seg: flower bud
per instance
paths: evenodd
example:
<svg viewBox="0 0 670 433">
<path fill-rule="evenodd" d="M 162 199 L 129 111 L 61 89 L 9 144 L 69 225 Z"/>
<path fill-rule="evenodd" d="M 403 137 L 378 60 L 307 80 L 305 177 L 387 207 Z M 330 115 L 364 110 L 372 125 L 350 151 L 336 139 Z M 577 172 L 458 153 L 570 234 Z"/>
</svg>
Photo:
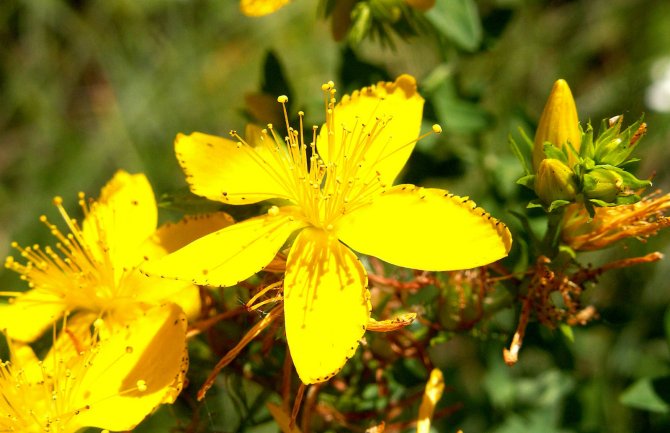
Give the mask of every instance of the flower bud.
<svg viewBox="0 0 670 433">
<path fill-rule="evenodd" d="M 601 200 L 608 203 L 615 203 L 617 197 L 624 188 L 624 180 L 622 176 L 615 171 L 605 168 L 597 167 L 583 176 L 583 192 L 585 197 L 589 199 L 594 199 Z"/>
<path fill-rule="evenodd" d="M 535 191 L 537 195 L 544 204 L 549 205 L 556 200 L 565 200 L 570 201 L 575 199 L 577 188 L 576 177 L 573 171 L 565 164 L 558 159 L 548 158 L 542 160 L 539 165 L 535 180 Z"/>
<path fill-rule="evenodd" d="M 533 166 L 537 173 L 541 161 L 546 158 L 544 151 L 544 143 L 548 142 L 559 148 L 563 148 L 569 142 L 578 152 L 581 144 L 581 134 L 576 106 L 570 88 L 565 80 L 560 79 L 555 82 L 540 119 L 534 140 L 533 155 Z M 575 155 L 568 151 L 570 167 L 577 163 Z"/>
</svg>

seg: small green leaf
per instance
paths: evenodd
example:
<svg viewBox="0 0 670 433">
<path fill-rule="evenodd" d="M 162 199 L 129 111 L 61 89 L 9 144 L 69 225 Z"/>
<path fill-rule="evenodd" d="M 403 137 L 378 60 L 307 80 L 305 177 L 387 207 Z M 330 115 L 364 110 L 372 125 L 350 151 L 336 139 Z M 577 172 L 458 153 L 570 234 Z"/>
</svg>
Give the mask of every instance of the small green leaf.
<svg viewBox="0 0 670 433">
<path fill-rule="evenodd" d="M 475 0 L 437 0 L 435 6 L 425 15 L 428 19 L 435 27 L 438 31 L 461 48 L 467 51 L 474 52 L 480 46 L 483 36 L 482 25 Z"/>
<path fill-rule="evenodd" d="M 444 129 L 451 132 L 464 133 L 472 133 L 484 130 L 491 125 L 491 116 L 478 104 L 474 103 L 462 98 L 458 93 L 456 85 L 452 79 L 446 79 L 436 88 L 431 96 L 431 100 L 439 119 L 447 119 L 442 125 Z"/>
<path fill-rule="evenodd" d="M 654 386 L 651 378 L 642 378 L 635 382 L 622 393 L 620 397 L 620 402 L 625 405 L 635 408 L 653 412 L 664 413 L 670 412 L 670 405 L 659 396 L 654 388 Z"/>
<path fill-rule="evenodd" d="M 561 332 L 567 339 L 569 341 L 574 344 L 574 335 L 572 327 L 564 323 L 563 323 L 559 325 L 559 328 Z"/>
</svg>

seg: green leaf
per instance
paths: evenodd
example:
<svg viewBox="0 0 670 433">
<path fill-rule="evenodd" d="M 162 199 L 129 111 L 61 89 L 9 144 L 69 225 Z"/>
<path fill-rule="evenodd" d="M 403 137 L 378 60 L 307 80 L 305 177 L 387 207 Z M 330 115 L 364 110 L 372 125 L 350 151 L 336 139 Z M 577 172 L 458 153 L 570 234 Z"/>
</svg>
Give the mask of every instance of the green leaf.
<svg viewBox="0 0 670 433">
<path fill-rule="evenodd" d="M 483 35 L 482 25 L 475 0 L 437 0 L 435 6 L 425 15 L 440 33 L 464 50 L 474 52 L 480 45 L 482 41 Z"/>
<path fill-rule="evenodd" d="M 670 412 L 670 405 L 659 396 L 655 388 L 651 378 L 642 378 L 635 382 L 622 393 L 620 397 L 620 402 L 625 405 L 635 408 L 653 412 L 664 413 Z M 670 378 L 663 378 L 665 382 Z"/>
<path fill-rule="evenodd" d="M 431 96 L 431 101 L 439 119 L 447 119 L 442 125 L 446 131 L 462 133 L 472 133 L 481 131 L 490 126 L 491 122 L 491 117 L 481 106 L 460 97 L 453 79 L 445 79 L 440 86 L 436 88 Z"/>
<path fill-rule="evenodd" d="M 574 335 L 572 327 L 564 323 L 563 323 L 559 325 L 559 329 L 561 332 L 566 338 L 566 339 L 572 343 L 574 343 Z"/>
</svg>

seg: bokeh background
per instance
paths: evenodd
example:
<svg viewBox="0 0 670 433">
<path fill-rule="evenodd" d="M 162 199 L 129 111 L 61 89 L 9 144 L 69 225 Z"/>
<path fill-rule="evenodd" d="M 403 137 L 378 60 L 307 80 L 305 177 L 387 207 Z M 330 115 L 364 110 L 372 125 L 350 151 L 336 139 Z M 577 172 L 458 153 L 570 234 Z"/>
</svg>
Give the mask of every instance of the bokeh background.
<svg viewBox="0 0 670 433">
<path fill-rule="evenodd" d="M 523 172 L 508 146 L 508 136 L 522 128 L 532 134 L 553 81 L 563 77 L 570 83 L 583 122 L 624 114 L 630 123 L 643 114 L 650 130 L 636 153 L 638 177 L 654 176 L 654 186 L 670 191 L 670 3 L 666 0 L 439 0 L 415 36 L 384 43 L 370 37 L 355 46 L 332 39 L 330 22 L 319 13 L 315 0 L 297 0 L 273 15 L 256 19 L 243 16 L 235 0 L 3 0 L 0 4 L 0 257 L 11 253 L 10 241 L 29 244 L 49 238 L 38 218 L 43 213 L 56 220 L 51 198 L 61 194 L 71 212 L 77 214 L 76 193 L 82 190 L 93 197 L 117 169 L 147 173 L 163 206 L 163 218 L 175 217 L 175 210 L 202 203 L 178 203 L 186 186 L 173 154 L 172 143 L 177 132 L 201 131 L 225 136 L 230 129 L 242 130 L 248 120 L 272 120 L 280 113 L 274 97 L 288 93 L 291 111 L 305 110 L 308 124 L 323 122 L 321 83 L 334 79 L 339 94 L 404 73 L 414 74 L 427 101 L 425 130 L 438 121 L 445 133 L 420 142 L 403 177 L 409 182 L 442 187 L 472 198 L 511 225 L 516 224 L 508 210 L 522 210 L 529 196 L 514 182 Z M 502 362 L 501 351 L 514 329 L 514 310 L 501 314 L 487 330 L 456 334 L 430 348 L 434 363 L 444 370 L 449 390 L 442 403 L 460 408 L 434 425 L 435 431 L 496 432 L 670 432 L 670 356 L 663 317 L 670 301 L 670 260 L 610 274 L 587 292 L 588 301 L 598 307 L 601 319 L 574 331 L 574 340 L 531 323 L 519 364 L 511 369 Z M 278 431 L 267 415 L 257 417 L 230 392 L 200 408 L 202 422 L 187 431 Z M 670 234 L 663 233 L 644 244 L 634 240 L 583 259 L 596 265 L 608 259 L 656 250 L 669 253 Z M 166 431 L 193 408 L 182 402 L 159 411 L 140 431 Z M 17 276 L 0 270 L 0 291 L 24 287 Z M 223 381 L 221 388 L 248 386 Z M 416 372 L 417 383 L 426 377 Z"/>
</svg>

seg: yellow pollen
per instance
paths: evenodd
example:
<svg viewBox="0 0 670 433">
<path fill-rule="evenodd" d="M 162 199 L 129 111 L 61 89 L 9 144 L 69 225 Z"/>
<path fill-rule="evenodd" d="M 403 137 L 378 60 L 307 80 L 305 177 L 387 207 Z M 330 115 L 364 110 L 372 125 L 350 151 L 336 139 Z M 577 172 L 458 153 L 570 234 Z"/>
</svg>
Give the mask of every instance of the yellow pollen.
<svg viewBox="0 0 670 433">
<path fill-rule="evenodd" d="M 282 95 L 277 98 L 277 102 L 284 104 L 285 103 L 288 101 L 288 97 L 286 95 Z"/>
<path fill-rule="evenodd" d="M 58 196 L 55 196 L 53 200 L 54 205 L 58 206 L 62 205 L 63 201 L 62 197 Z"/>
<path fill-rule="evenodd" d="M 273 206 L 268 209 L 268 214 L 271 216 L 277 216 L 279 213 L 279 209 L 277 206 Z"/>
<path fill-rule="evenodd" d="M 147 384 L 145 380 L 138 380 L 136 384 L 137 384 L 137 387 L 140 392 L 145 392 L 147 389 Z"/>
<path fill-rule="evenodd" d="M 442 127 L 438 124 L 434 124 L 432 127 L 433 132 L 437 134 L 438 134 L 442 133 Z"/>
</svg>

